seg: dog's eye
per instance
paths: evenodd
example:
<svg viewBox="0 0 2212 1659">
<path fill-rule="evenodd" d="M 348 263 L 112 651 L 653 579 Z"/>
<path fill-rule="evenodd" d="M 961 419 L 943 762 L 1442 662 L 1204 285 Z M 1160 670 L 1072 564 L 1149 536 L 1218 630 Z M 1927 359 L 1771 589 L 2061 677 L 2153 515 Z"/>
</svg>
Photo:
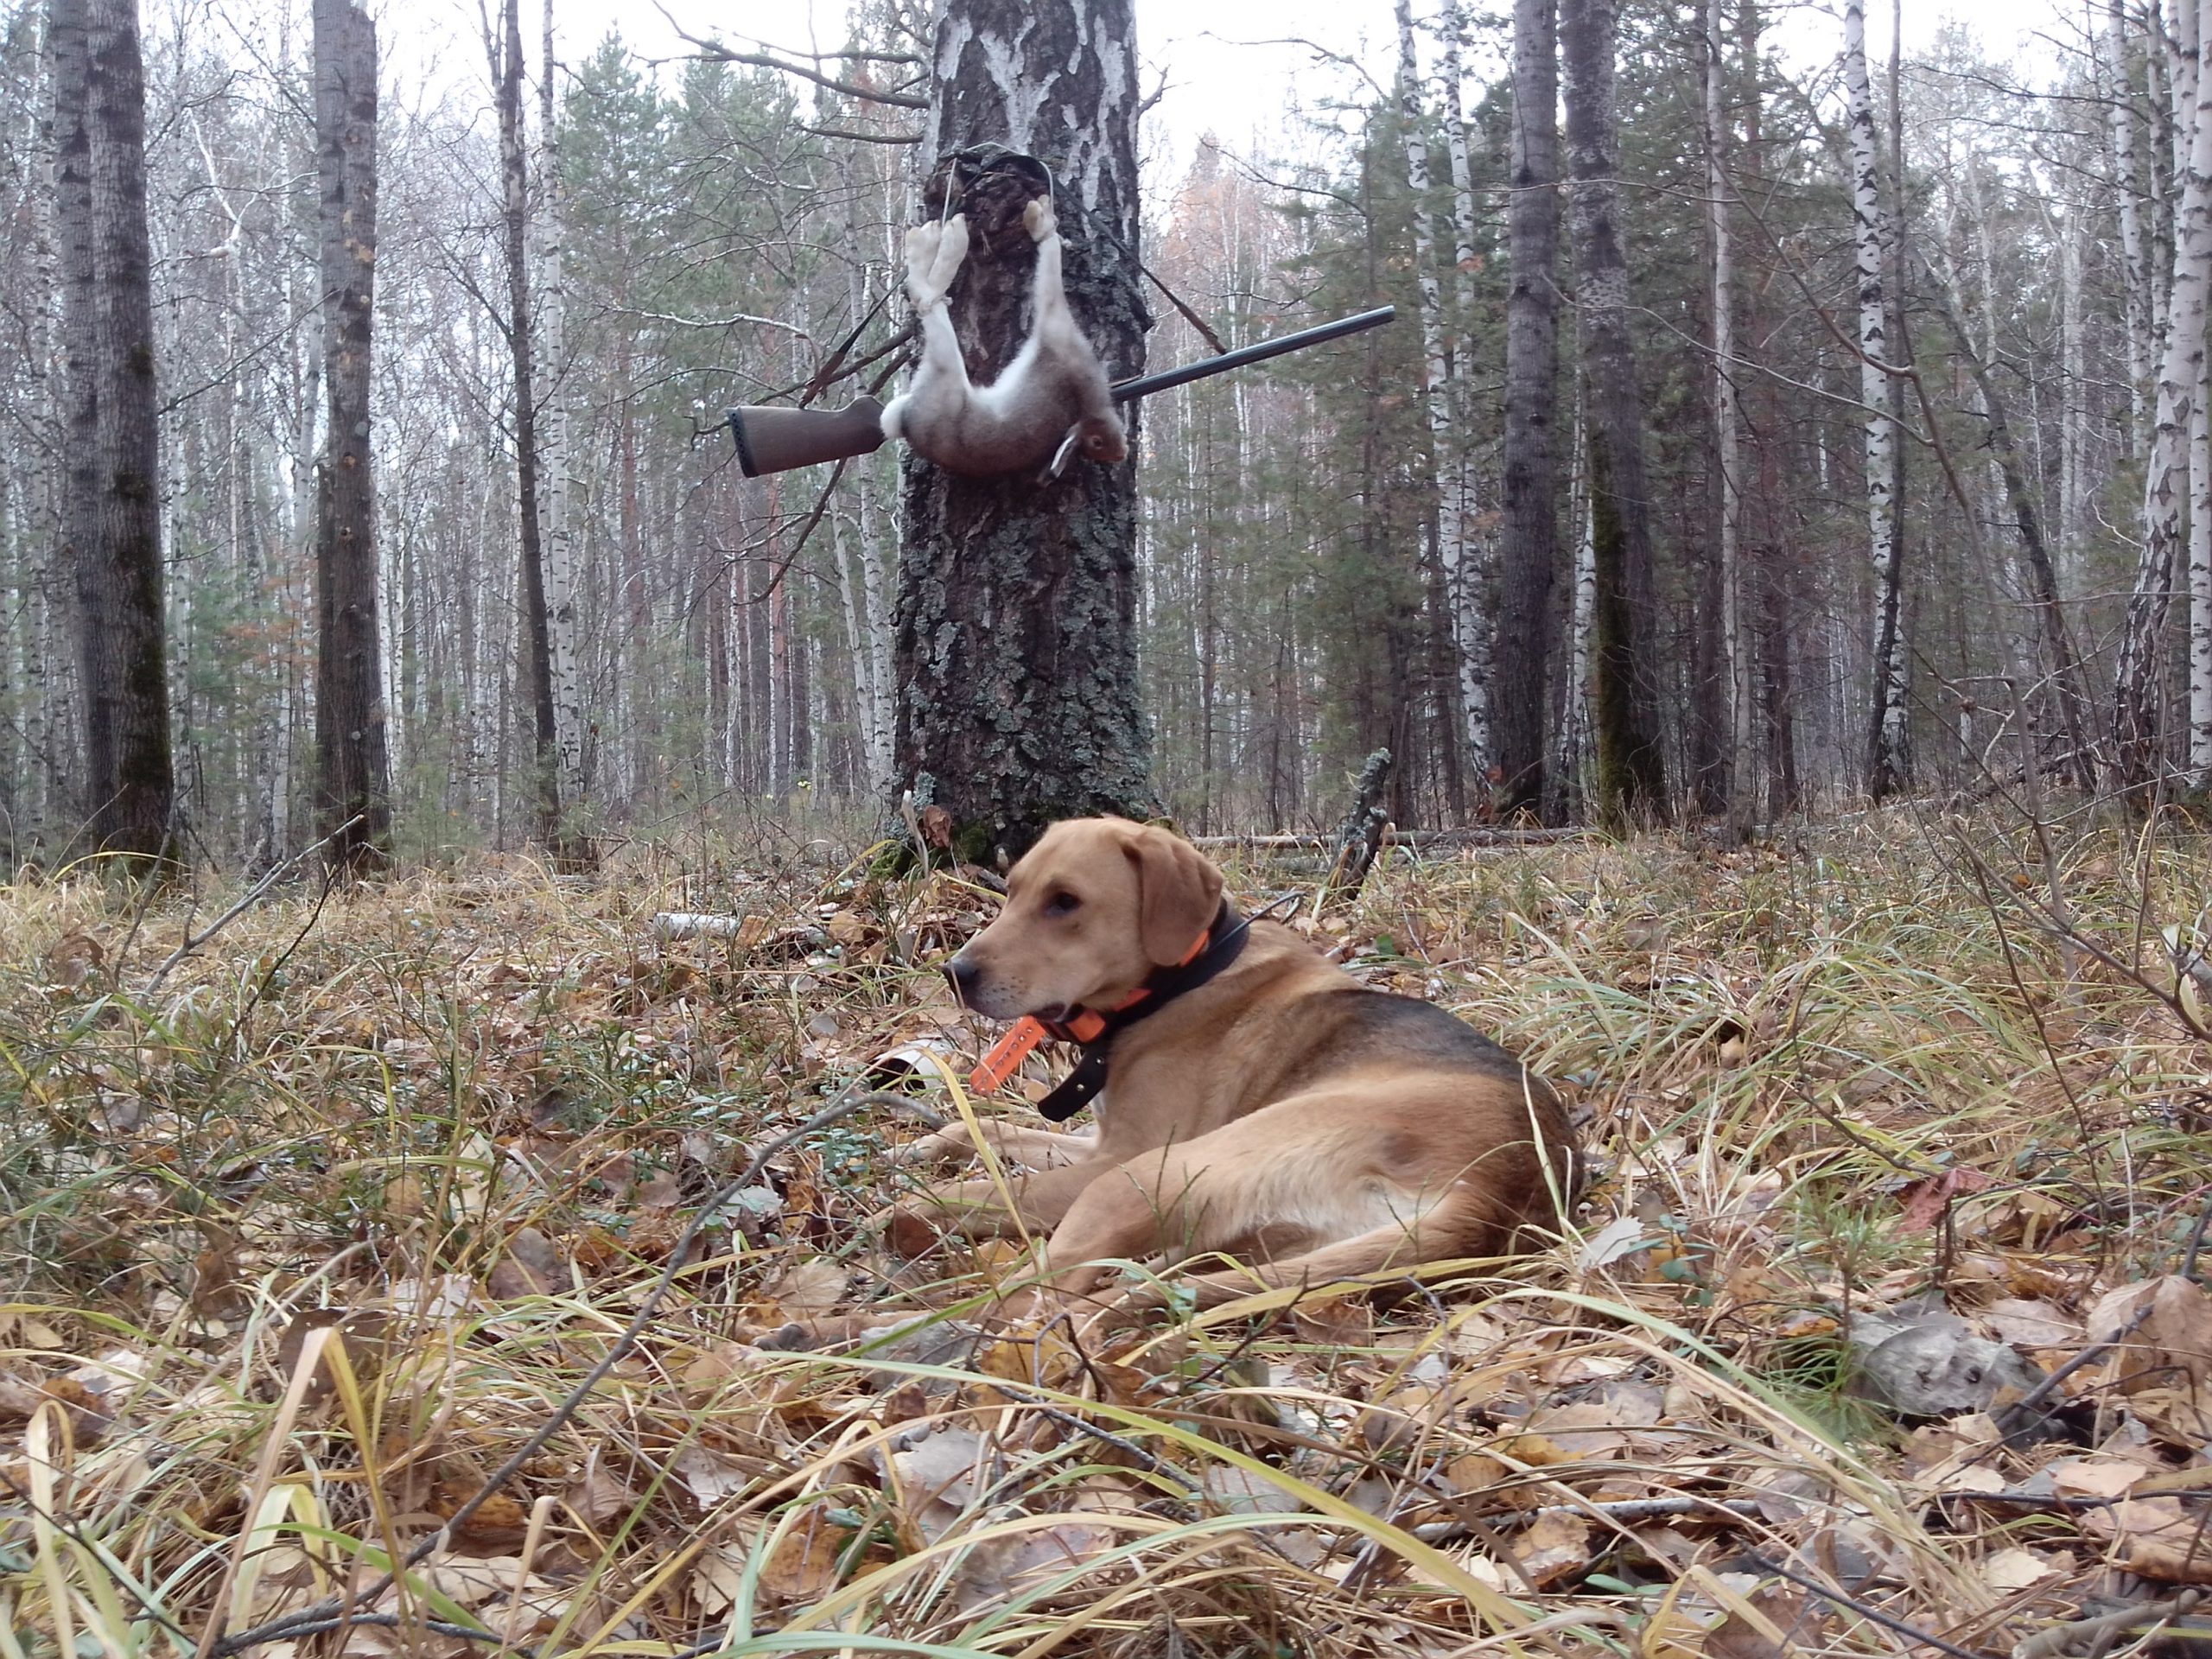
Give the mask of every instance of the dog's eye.
<svg viewBox="0 0 2212 1659">
<path fill-rule="evenodd" d="M 1047 899 L 1043 907 L 1044 914 L 1048 918 L 1055 918 L 1066 917 L 1079 908 L 1081 901 L 1075 894 L 1063 891 L 1055 893 Z"/>
</svg>

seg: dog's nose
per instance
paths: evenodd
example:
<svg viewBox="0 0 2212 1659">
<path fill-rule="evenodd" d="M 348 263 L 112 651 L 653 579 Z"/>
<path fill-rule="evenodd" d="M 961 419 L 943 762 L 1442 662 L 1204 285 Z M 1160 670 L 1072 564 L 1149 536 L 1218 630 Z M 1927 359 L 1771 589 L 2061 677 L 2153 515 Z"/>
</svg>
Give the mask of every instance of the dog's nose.
<svg viewBox="0 0 2212 1659">
<path fill-rule="evenodd" d="M 964 1006 L 968 1004 L 980 972 L 976 964 L 963 955 L 957 955 L 946 963 L 944 971 L 950 982 L 957 1001 Z"/>
</svg>

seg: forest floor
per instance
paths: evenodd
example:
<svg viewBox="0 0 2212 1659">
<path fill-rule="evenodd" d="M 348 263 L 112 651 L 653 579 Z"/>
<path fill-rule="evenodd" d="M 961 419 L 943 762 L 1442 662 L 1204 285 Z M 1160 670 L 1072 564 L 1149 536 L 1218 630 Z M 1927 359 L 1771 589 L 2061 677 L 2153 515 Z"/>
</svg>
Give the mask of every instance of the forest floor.
<svg viewBox="0 0 2212 1659">
<path fill-rule="evenodd" d="M 992 895 L 947 874 L 892 880 L 726 849 L 631 848 L 588 880 L 488 856 L 350 893 L 278 888 L 180 957 L 237 891 L 149 907 L 86 880 L 0 888 L 0 1659 L 188 1654 L 846 1654 L 1211 1656 L 1598 1653 L 1765 1659 L 1789 1651 L 2056 1655 L 2101 1612 L 2131 1642 L 2212 1577 L 2212 1300 L 2195 1284 L 2212 1173 L 2212 975 L 2187 955 L 2212 893 L 2212 849 L 2202 837 L 2026 830 L 1897 813 L 1726 852 L 1681 836 L 1395 859 L 1313 928 L 1364 979 L 1446 1002 L 1561 1084 L 1584 1129 L 1592 1179 L 1567 1238 L 1504 1274 L 1463 1265 L 1385 1308 L 1341 1298 L 1240 1305 L 1103 1343 L 974 1323 L 979 1294 L 1022 1268 L 1010 1245 L 893 1262 L 861 1224 L 907 1180 L 884 1155 L 938 1115 L 1027 1109 L 959 1091 L 981 1035 L 947 1001 L 934 963 L 988 916 Z M 744 1339 L 808 1313 L 880 1302 L 939 1311 L 861 1356 L 785 1352 Z M 1230 859 L 1231 890 L 1249 906 L 1300 887 L 1294 872 Z M 659 912 L 741 916 L 728 937 L 661 939 Z"/>
</svg>

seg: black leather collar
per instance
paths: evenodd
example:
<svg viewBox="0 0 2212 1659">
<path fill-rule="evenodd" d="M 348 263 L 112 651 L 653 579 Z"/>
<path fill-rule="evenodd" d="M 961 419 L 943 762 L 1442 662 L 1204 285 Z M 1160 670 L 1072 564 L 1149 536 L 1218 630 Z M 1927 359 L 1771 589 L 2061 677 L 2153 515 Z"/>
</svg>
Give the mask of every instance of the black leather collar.
<svg viewBox="0 0 2212 1659">
<path fill-rule="evenodd" d="M 1056 1040 L 1082 1042 L 1082 1051 L 1076 1067 L 1037 1106 L 1047 1121 L 1064 1122 L 1091 1102 L 1105 1087 L 1114 1039 L 1119 1032 L 1160 1010 L 1175 999 L 1211 981 L 1238 960 L 1247 943 L 1249 921 L 1237 917 L 1230 902 L 1224 898 L 1208 931 L 1207 942 L 1197 955 L 1183 963 L 1158 970 L 1145 981 L 1139 995 L 1113 1011 L 1090 1011 L 1081 1035 L 1070 1027 L 1073 1022 L 1039 1021 Z"/>
</svg>

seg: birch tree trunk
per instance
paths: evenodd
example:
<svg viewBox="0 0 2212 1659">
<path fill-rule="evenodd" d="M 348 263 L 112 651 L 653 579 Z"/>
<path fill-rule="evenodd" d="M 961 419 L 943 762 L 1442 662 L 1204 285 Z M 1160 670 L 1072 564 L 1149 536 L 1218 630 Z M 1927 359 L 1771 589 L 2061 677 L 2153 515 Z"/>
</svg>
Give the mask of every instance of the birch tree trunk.
<svg viewBox="0 0 2212 1659">
<path fill-rule="evenodd" d="M 1488 690 L 1478 658 L 1459 633 L 1456 594 L 1468 579 L 1467 520 L 1452 498 L 1459 443 L 1453 420 L 1452 370 L 1429 207 L 1430 167 L 1409 0 L 1397 0 L 1395 10 L 1399 42 L 1397 96 L 1412 217 L 1418 313 L 1424 359 L 1426 416 L 1430 441 L 1431 496 L 1426 514 L 1440 577 L 1438 601 L 1446 611 L 1459 671 L 1453 693 L 1471 763 L 1478 776 L 1488 770 L 1489 728 Z"/>
<path fill-rule="evenodd" d="M 378 627 L 378 561 L 370 428 L 370 394 L 377 196 L 378 57 L 375 24 L 350 0 L 316 0 L 313 18 L 316 131 L 321 207 L 321 265 L 328 389 L 327 443 L 318 480 L 315 565 L 318 620 L 316 727 L 320 835 L 332 837 L 324 855 L 332 867 L 359 873 L 387 863 L 391 813 Z"/>
<path fill-rule="evenodd" d="M 1147 817 L 1154 810 L 1148 734 L 1141 712 L 1135 624 L 1136 504 L 1135 456 L 1109 467 L 1077 461 L 1057 480 L 962 479 L 907 456 L 897 628 L 898 785 L 950 813 L 958 853 L 979 863 L 1018 856 L 1052 820 L 1096 811 Z M 1020 217 L 1040 182 L 1018 156 L 1032 154 L 1052 168 L 1070 305 L 1115 378 L 1140 372 L 1144 356 L 1136 144 L 1139 94 L 1131 0 L 951 0 L 938 26 L 924 155 L 938 159 L 922 198 L 925 213 L 938 214 L 956 173 L 972 238 L 968 264 L 951 298 L 952 316 L 976 381 L 993 379 L 1020 345 L 1033 252 Z"/>
<path fill-rule="evenodd" d="M 1590 734 L 1591 647 L 1597 591 L 1594 539 L 1585 467 L 1580 458 L 1586 453 L 1585 399 L 1578 379 L 1571 427 L 1567 517 L 1574 534 L 1563 696 L 1560 703 L 1547 816 L 1566 819 L 1580 814 L 1582 775 Z"/>
<path fill-rule="evenodd" d="M 588 794 L 585 712 L 578 637 L 578 565 L 569 501 L 570 469 L 566 294 L 563 272 L 565 226 L 556 90 L 553 0 L 544 0 L 540 87 L 539 200 L 535 223 L 537 271 L 537 359 L 544 394 L 540 412 L 543 428 L 543 545 L 546 597 L 560 785 L 564 810 L 573 822 Z"/>
<path fill-rule="evenodd" d="M 2078 566 L 2088 466 L 2088 398 L 2087 376 L 2087 327 L 2083 292 L 2085 229 L 2079 212 L 2070 207 L 2060 218 L 2061 255 L 2060 477 L 2057 543 L 2058 567 L 2067 592 L 2079 591 Z"/>
<path fill-rule="evenodd" d="M 2140 801 L 2155 782 L 2162 764 L 2167 684 L 2167 622 L 2181 556 L 2183 501 L 2191 473 L 2189 450 L 2204 371 L 2207 284 L 2212 278 L 2212 110 L 2206 107 L 2212 76 L 2202 73 L 2200 54 L 2210 32 L 2204 27 L 2212 0 L 2183 0 L 2178 10 L 2171 71 L 2177 107 L 2188 115 L 2185 160 L 2175 219 L 2169 310 L 2155 392 L 2153 435 L 2145 486 L 2144 534 L 2116 671 L 2113 748 L 2119 782 Z"/>
<path fill-rule="evenodd" d="M 2108 103 L 2107 127 L 2122 253 L 2126 348 L 2132 419 L 2128 429 L 2130 454 L 2144 453 L 2151 432 L 2152 347 L 2145 248 L 2140 207 L 2140 169 L 2135 143 L 2136 120 L 2127 44 L 2126 0 L 2109 0 L 2103 43 Z"/>
<path fill-rule="evenodd" d="M 57 72 L 57 129 L 65 234 L 65 312 L 71 401 L 68 512 L 64 518 L 75 574 L 80 694 L 85 719 L 85 835 L 94 849 L 168 861 L 176 853 L 160 535 L 159 462 L 146 185 L 143 76 L 135 0 L 51 0 Z"/>
<path fill-rule="evenodd" d="M 1587 404 L 1587 447 L 1595 583 L 1592 651 L 1593 725 L 1597 757 L 1595 806 L 1602 822 L 1617 826 L 1666 822 L 1669 815 L 1664 760 L 1657 724 L 1660 690 L 1652 637 L 1657 610 L 1643 444 L 1642 404 L 1629 321 L 1628 280 L 1618 223 L 1618 134 L 1614 94 L 1618 0 L 1560 0 L 1560 32 L 1566 76 L 1567 141 L 1571 176 L 1583 373 Z"/>
<path fill-rule="evenodd" d="M 1853 187 L 1864 432 L 1865 488 L 1874 605 L 1872 626 L 1872 700 L 1868 765 L 1868 793 L 1878 802 L 1902 786 L 1906 772 L 1904 655 L 1901 626 L 1902 562 L 1898 556 L 1896 486 L 1896 426 L 1891 414 L 1889 308 L 1885 297 L 1885 223 L 1881 193 L 1881 166 L 1865 40 L 1865 0 L 1844 0 L 1845 64 Z"/>
<path fill-rule="evenodd" d="M 1711 238 L 1715 466 L 1719 477 L 1719 556 L 1720 568 L 1722 658 L 1726 689 L 1727 810 L 1732 823 L 1748 829 L 1753 779 L 1750 640 L 1743 613 L 1742 538 L 1743 480 L 1736 375 L 1735 303 L 1730 200 L 1723 0 L 1707 0 L 1705 21 L 1705 133 L 1708 179 L 1707 216 Z"/>
<path fill-rule="evenodd" d="M 2200 332 L 2196 395 L 2190 430 L 2189 636 L 2187 786 L 2196 792 L 2212 789 L 2212 423 L 2208 423 L 2208 399 L 2212 399 L 2212 369 L 2202 349 Z"/>
<path fill-rule="evenodd" d="M 1446 522 L 1454 524 L 1463 558 L 1450 587 L 1452 620 L 1469 760 L 1479 779 L 1496 772 L 1494 648 L 1489 611 L 1493 576 L 1492 550 L 1483 527 L 1476 432 L 1472 334 L 1478 222 L 1469 137 L 1462 98 L 1463 51 L 1467 23 L 1465 4 L 1452 0 L 1444 21 L 1443 79 L 1446 147 L 1453 201 L 1453 306 L 1451 316 L 1451 412 L 1455 439 L 1441 493 L 1441 511 Z"/>
<path fill-rule="evenodd" d="M 1555 626 L 1551 601 L 1558 556 L 1554 429 L 1558 365 L 1558 296 L 1554 275 L 1560 220 L 1557 109 L 1557 38 L 1554 0 L 1514 0 L 1507 327 L 1503 422 L 1502 581 L 1496 655 L 1495 730 L 1500 815 L 1540 810 L 1545 798 L 1544 734 L 1549 639 Z"/>
</svg>

